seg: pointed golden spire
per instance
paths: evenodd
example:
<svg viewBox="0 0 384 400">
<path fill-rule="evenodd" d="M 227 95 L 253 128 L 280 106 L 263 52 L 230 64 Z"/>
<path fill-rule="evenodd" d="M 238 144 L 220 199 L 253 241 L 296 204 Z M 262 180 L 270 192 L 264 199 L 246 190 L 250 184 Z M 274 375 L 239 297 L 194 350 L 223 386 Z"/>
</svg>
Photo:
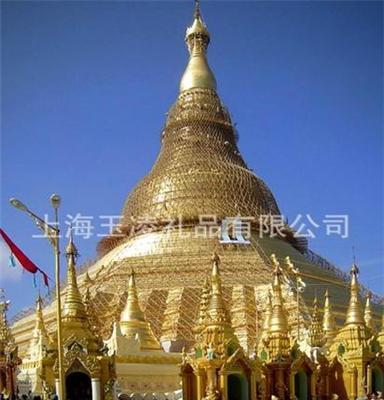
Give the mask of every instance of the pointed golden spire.
<svg viewBox="0 0 384 400">
<path fill-rule="evenodd" d="M 120 320 L 123 322 L 136 320 L 139 321 L 145 321 L 144 315 L 140 307 L 138 299 L 137 288 L 136 290 L 135 274 L 133 269 L 129 278 L 128 289 L 128 295 L 126 305 L 121 315 Z"/>
<path fill-rule="evenodd" d="M 192 25 L 187 30 L 185 39 L 187 43 L 190 56 L 189 61 L 180 83 L 180 92 L 194 88 L 204 88 L 216 90 L 216 80 L 207 62 L 206 55 L 206 50 L 210 40 L 210 36 L 207 28 L 202 19 L 200 9 L 199 2 L 196 0 L 195 5 L 194 17 Z"/>
<path fill-rule="evenodd" d="M 139 340 L 141 349 L 154 350 L 160 349 L 160 345 L 154 335 L 150 325 L 146 320 L 143 312 L 141 309 L 139 304 L 134 272 L 132 269 L 128 284 L 128 295 L 126 305 L 122 313 L 121 312 L 120 325 L 121 331 L 124 336 L 132 339 Z"/>
<path fill-rule="evenodd" d="M 33 332 L 33 336 L 36 337 L 42 336 L 43 337 L 48 337 L 48 334 L 45 325 L 43 317 L 42 306 L 42 299 L 40 295 L 41 294 L 39 294 L 36 301 L 36 306 L 35 323 L 35 327 Z"/>
<path fill-rule="evenodd" d="M 352 325 L 356 324 L 363 325 L 364 321 L 360 303 L 358 298 L 359 292 L 358 276 L 359 270 L 356 264 L 354 263 L 351 269 L 350 298 L 345 324 L 346 325 Z"/>
<path fill-rule="evenodd" d="M 331 346 L 332 341 L 336 335 L 337 332 L 335 318 L 332 310 L 332 306 L 331 306 L 329 293 L 327 288 L 325 295 L 324 311 L 323 320 L 323 330 L 327 341 L 326 342 L 327 347 Z"/>
<path fill-rule="evenodd" d="M 212 265 L 211 282 L 212 291 L 211 293 L 211 297 L 207 313 L 211 322 L 220 322 L 229 323 L 228 318 L 223 298 L 221 284 L 221 279 L 219 266 L 220 264 L 220 258 L 215 252 L 212 258 L 213 267 Z"/>
<path fill-rule="evenodd" d="M 41 298 L 39 294 L 36 301 L 35 326 L 30 344 L 29 351 L 29 358 L 32 360 L 41 360 L 44 356 L 44 349 L 48 349 L 51 343 L 51 339 L 50 339 L 47 331 L 45 325 L 42 311 L 43 305 Z"/>
<path fill-rule="evenodd" d="M 279 263 L 275 255 L 271 254 L 271 259 L 274 266 L 272 290 L 272 310 L 269 322 L 268 337 L 266 341 L 266 344 L 269 351 L 269 357 L 274 360 L 288 357 L 290 351 L 289 330 L 287 318 L 285 310 L 283 306 L 283 300 L 281 283 L 282 271 Z"/>
<path fill-rule="evenodd" d="M 282 271 L 280 266 L 274 254 L 272 254 L 271 258 L 275 268 L 273 273 L 272 296 L 272 312 L 269 325 L 269 332 L 277 332 L 288 333 L 288 325 L 287 318 L 285 312 L 283 308 L 283 301 L 281 283 Z"/>
<path fill-rule="evenodd" d="M 375 331 L 375 324 L 373 319 L 372 314 L 371 300 L 372 296 L 371 292 L 368 292 L 366 296 L 366 300 L 364 312 L 364 320 L 366 325 L 371 331 Z"/>
<path fill-rule="evenodd" d="M 63 316 L 64 320 L 73 319 L 83 319 L 83 320 L 87 318 L 85 309 L 79 290 L 77 282 L 76 269 L 76 259 L 78 256 L 78 252 L 73 240 L 72 232 L 70 232 L 69 242 L 66 249 L 67 265 L 67 284 L 66 293 L 63 310 Z"/>
<path fill-rule="evenodd" d="M 325 341 L 324 333 L 321 319 L 320 312 L 318 308 L 318 304 L 317 295 L 315 295 L 313 305 L 313 309 L 311 319 L 311 323 L 308 334 L 308 342 L 311 347 L 321 347 L 324 345 Z"/>
</svg>

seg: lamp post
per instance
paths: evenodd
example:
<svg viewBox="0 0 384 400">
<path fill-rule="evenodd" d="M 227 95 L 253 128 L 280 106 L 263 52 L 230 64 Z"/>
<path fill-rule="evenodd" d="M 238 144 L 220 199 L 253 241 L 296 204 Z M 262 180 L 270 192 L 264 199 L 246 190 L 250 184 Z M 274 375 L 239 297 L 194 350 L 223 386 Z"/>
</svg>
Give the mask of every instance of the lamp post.
<svg viewBox="0 0 384 400">
<path fill-rule="evenodd" d="M 64 382 L 63 359 L 62 329 L 61 320 L 61 308 L 60 285 L 60 255 L 59 236 L 60 230 L 58 224 L 58 209 L 62 200 L 59 195 L 53 194 L 50 198 L 51 204 L 54 210 L 55 220 L 55 226 L 49 224 L 30 210 L 27 206 L 17 199 L 11 197 L 10 201 L 11 205 L 20 210 L 27 213 L 33 220 L 39 229 L 45 233 L 54 250 L 55 260 L 55 272 L 56 294 L 56 308 L 57 330 L 58 352 L 58 361 L 59 379 L 58 392 L 59 400 L 65 400 L 65 387 Z"/>
</svg>

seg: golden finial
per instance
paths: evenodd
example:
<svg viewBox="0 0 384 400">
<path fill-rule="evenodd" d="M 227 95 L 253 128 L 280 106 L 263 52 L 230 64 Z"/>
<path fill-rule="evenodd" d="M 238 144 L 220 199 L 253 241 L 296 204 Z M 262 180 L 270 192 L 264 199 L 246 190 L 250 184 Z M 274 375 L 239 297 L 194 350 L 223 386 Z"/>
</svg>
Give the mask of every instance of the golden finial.
<svg viewBox="0 0 384 400">
<path fill-rule="evenodd" d="M 200 2 L 199 0 L 195 0 L 195 4 L 194 17 L 195 19 L 200 17 L 201 16 L 200 11 Z"/>
<path fill-rule="evenodd" d="M 272 290 L 272 307 L 270 316 L 268 319 L 268 328 L 265 321 L 265 328 L 267 328 L 267 337 L 264 342 L 268 349 L 269 356 L 271 360 L 275 360 L 288 357 L 290 349 L 289 332 L 287 317 L 283 305 L 283 300 L 281 282 L 282 271 L 279 263 L 275 255 L 273 253 L 270 258 L 274 266 Z"/>
<path fill-rule="evenodd" d="M 220 258 L 215 252 L 212 257 L 212 261 L 211 286 L 212 289 L 210 303 L 208 308 L 207 313 L 211 321 L 218 322 L 228 322 L 226 310 L 222 294 L 221 282 L 220 269 Z"/>
<path fill-rule="evenodd" d="M 84 305 L 78 288 L 76 272 L 76 259 L 78 256 L 78 252 L 76 247 L 73 241 L 72 230 L 70 234 L 69 242 L 66 249 L 67 263 L 67 284 L 66 293 L 63 310 L 63 315 L 64 319 L 86 319 L 86 314 Z"/>
<path fill-rule="evenodd" d="M 351 268 L 350 298 L 345 324 L 345 325 L 356 324 L 364 324 L 364 321 L 360 303 L 358 298 L 359 292 L 358 276 L 359 270 L 356 264 L 354 262 Z"/>
<path fill-rule="evenodd" d="M 373 331 L 375 330 L 375 324 L 373 319 L 372 314 L 371 300 L 372 296 L 371 292 L 368 292 L 366 296 L 366 300 L 364 312 L 364 320 L 367 327 Z"/>
<path fill-rule="evenodd" d="M 74 244 L 73 240 L 72 227 L 70 230 L 69 240 L 68 244 L 66 248 L 66 254 L 67 258 L 69 258 L 71 257 L 75 259 L 78 257 L 78 251 L 75 245 Z"/>
<path fill-rule="evenodd" d="M 41 297 L 40 294 L 39 294 L 36 300 L 36 309 L 35 324 L 35 328 L 33 334 L 34 337 L 43 336 L 43 337 L 47 337 L 47 333 L 43 317 L 43 311 L 42 313 L 43 306 L 43 302 Z"/>
<path fill-rule="evenodd" d="M 334 315 L 332 311 L 328 289 L 327 289 L 325 293 L 324 313 L 323 318 L 323 330 L 327 340 L 327 345 L 328 347 L 331 343 L 336 334 L 336 324 Z"/>
<path fill-rule="evenodd" d="M 210 40 L 210 36 L 207 28 L 202 19 L 200 9 L 199 1 L 195 1 L 194 17 L 192 25 L 187 30 L 185 39 L 187 43 L 190 56 L 189 61 L 180 83 L 180 92 L 195 88 L 204 88 L 216 90 L 216 80 L 206 60 L 206 50 Z"/>
<path fill-rule="evenodd" d="M 142 349 L 150 349 L 154 350 L 160 349 L 160 345 L 154 335 L 149 323 L 146 320 L 143 312 L 140 307 L 138 299 L 134 270 L 132 269 L 129 279 L 128 286 L 128 295 L 126 305 L 121 315 L 120 322 L 120 326 L 122 334 L 125 336 L 132 339 L 138 340 Z"/>
<path fill-rule="evenodd" d="M 128 288 L 128 295 L 126 305 L 121 315 L 120 322 L 134 321 L 145 321 L 144 315 L 140 307 L 138 297 L 135 278 L 135 274 L 133 268 L 129 277 Z"/>
<path fill-rule="evenodd" d="M 317 296 L 315 293 L 313 304 L 313 309 L 311 319 L 311 323 L 308 334 L 309 344 L 312 347 L 321 347 L 324 345 L 325 341 L 324 333 L 321 319 L 320 314 L 318 307 L 318 301 Z"/>
<path fill-rule="evenodd" d="M 269 332 L 288 332 L 288 325 L 287 320 L 283 306 L 283 301 L 281 283 L 282 270 L 278 261 L 274 253 L 271 256 L 272 263 L 274 264 L 273 278 L 272 291 L 272 312 L 270 320 Z"/>
</svg>

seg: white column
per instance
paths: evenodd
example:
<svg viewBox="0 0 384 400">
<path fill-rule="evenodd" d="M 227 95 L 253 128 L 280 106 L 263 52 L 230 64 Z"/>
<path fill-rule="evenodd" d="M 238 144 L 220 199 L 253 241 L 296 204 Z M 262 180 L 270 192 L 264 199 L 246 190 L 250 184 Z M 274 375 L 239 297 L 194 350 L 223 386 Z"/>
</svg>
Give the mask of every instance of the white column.
<svg viewBox="0 0 384 400">
<path fill-rule="evenodd" d="M 57 378 L 55 378 L 55 387 L 56 395 L 59 396 L 59 379 Z M 62 400 L 61 398 L 60 400 Z"/>
<path fill-rule="evenodd" d="M 92 377 L 91 381 L 92 393 L 92 400 L 99 400 L 101 399 L 100 386 L 100 379 L 97 377 Z"/>
</svg>

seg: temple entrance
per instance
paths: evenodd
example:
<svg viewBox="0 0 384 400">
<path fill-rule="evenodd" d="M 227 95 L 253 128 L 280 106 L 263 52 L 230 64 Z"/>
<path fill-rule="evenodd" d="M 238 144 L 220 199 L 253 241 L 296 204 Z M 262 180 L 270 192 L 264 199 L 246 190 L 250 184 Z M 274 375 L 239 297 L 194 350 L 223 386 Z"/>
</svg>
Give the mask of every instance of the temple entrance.
<svg viewBox="0 0 384 400">
<path fill-rule="evenodd" d="M 310 378 L 307 373 L 303 370 L 299 370 L 295 375 L 294 377 L 295 389 L 295 395 L 296 399 L 301 400 L 306 400 L 310 398 Z"/>
<path fill-rule="evenodd" d="M 192 368 L 190 365 L 187 365 L 184 370 L 183 373 L 185 378 L 183 386 L 183 399 L 188 400 L 195 400 L 197 397 L 197 380 Z"/>
<path fill-rule="evenodd" d="M 334 393 L 338 395 L 340 400 L 344 400 L 348 399 L 348 398 L 343 378 L 343 369 L 342 365 L 338 362 L 336 362 L 331 369 L 329 377 L 329 393 L 331 397 Z"/>
<path fill-rule="evenodd" d="M 376 367 L 372 369 L 372 392 L 376 392 L 381 391 L 379 392 L 384 392 L 384 377 L 383 370 L 380 368 Z"/>
<path fill-rule="evenodd" d="M 247 378 L 244 375 L 240 374 L 231 374 L 229 375 L 228 376 L 228 400 L 248 400 L 249 398 L 249 391 Z"/>
<path fill-rule="evenodd" d="M 66 379 L 66 400 L 92 400 L 92 394 L 91 381 L 90 377 L 86 374 L 81 372 L 73 372 L 68 375 Z"/>
</svg>

